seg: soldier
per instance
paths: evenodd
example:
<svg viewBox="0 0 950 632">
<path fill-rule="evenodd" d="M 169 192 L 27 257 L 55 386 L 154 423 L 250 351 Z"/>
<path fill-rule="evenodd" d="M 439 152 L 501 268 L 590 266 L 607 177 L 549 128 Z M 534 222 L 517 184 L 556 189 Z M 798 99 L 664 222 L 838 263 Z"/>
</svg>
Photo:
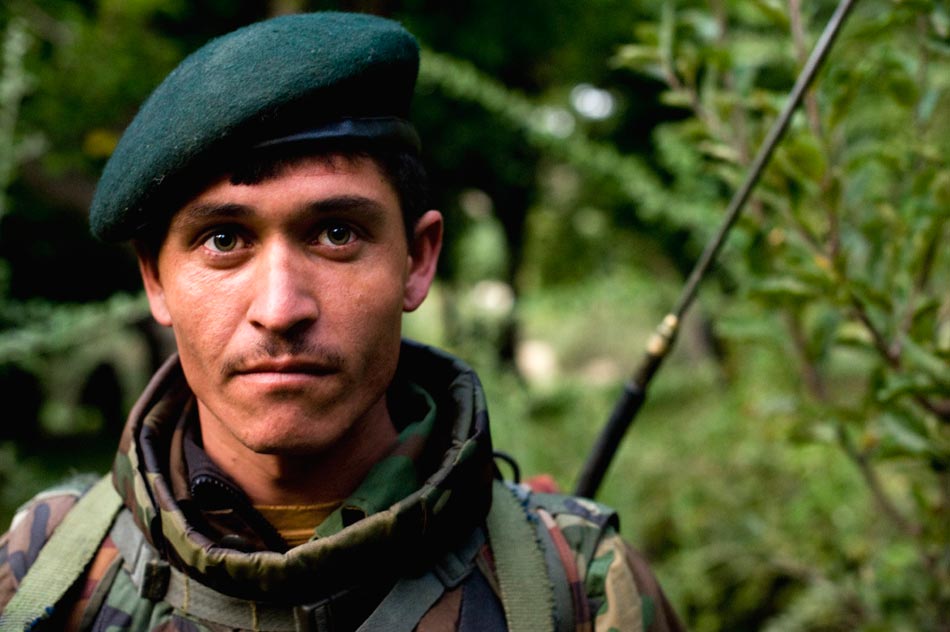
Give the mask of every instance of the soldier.
<svg viewBox="0 0 950 632">
<path fill-rule="evenodd" d="M 111 474 L 94 485 L 50 490 L 25 506 L 0 544 L 0 628 L 110 630 L 671 630 L 680 625 L 643 561 L 618 537 L 615 513 L 588 500 L 542 494 L 496 480 L 483 392 L 471 368 L 443 352 L 400 339 L 401 314 L 420 306 L 433 279 L 442 239 L 442 216 L 424 206 L 424 177 L 416 132 L 406 120 L 418 68 L 418 46 L 411 35 L 391 21 L 366 15 L 323 13 L 281 17 L 250 26 L 208 43 L 171 73 L 139 111 L 104 170 L 91 210 L 92 231 L 101 240 L 133 239 L 152 315 L 175 334 L 178 352 L 158 371 L 130 414 Z"/>
</svg>

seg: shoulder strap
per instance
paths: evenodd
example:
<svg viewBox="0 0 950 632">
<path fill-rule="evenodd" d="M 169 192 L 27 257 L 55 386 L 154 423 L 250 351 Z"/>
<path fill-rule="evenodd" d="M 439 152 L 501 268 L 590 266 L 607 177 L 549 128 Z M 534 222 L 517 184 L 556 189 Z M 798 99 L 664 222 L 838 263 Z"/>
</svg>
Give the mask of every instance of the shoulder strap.
<svg viewBox="0 0 950 632">
<path fill-rule="evenodd" d="M 525 492 L 528 511 L 537 518 L 536 525 L 548 565 L 548 569 L 555 589 L 555 618 L 558 631 L 589 630 L 593 623 L 593 615 L 586 587 L 586 573 L 578 567 L 590 565 L 603 538 L 606 534 L 619 528 L 616 512 L 611 508 L 589 500 L 556 493 Z"/>
<path fill-rule="evenodd" d="M 494 481 L 493 500 L 487 520 L 488 533 L 495 561 L 497 575 L 507 622 L 510 632 L 554 632 L 554 591 L 549 576 L 540 542 L 531 521 L 537 519 L 528 513 L 527 500 L 516 497 L 516 492 L 502 481 Z M 538 614 L 549 613 L 547 618 Z"/>
<path fill-rule="evenodd" d="M 466 543 L 456 551 L 444 556 L 434 570 L 418 577 L 401 579 L 366 621 L 358 628 L 357 632 L 412 632 L 426 613 L 447 590 L 457 586 L 468 577 L 474 565 L 474 559 L 485 542 L 483 529 L 476 529 Z"/>
<path fill-rule="evenodd" d="M 41 550 L 36 560 L 20 584 L 15 594 L 0 617 L 0 632 L 20 632 L 31 629 L 38 623 L 51 615 L 54 607 L 83 573 L 109 530 L 117 512 L 122 503 L 112 484 L 111 476 L 106 475 L 97 482 L 77 503 L 68 513 Z"/>
</svg>

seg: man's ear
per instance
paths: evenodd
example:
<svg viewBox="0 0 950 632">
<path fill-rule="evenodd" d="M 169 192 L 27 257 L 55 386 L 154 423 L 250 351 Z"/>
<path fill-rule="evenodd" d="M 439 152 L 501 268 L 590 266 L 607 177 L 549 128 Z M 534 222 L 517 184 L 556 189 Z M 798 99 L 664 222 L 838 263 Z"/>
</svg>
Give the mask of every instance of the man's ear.
<svg viewBox="0 0 950 632">
<path fill-rule="evenodd" d="M 441 213 L 435 210 L 429 210 L 420 217 L 414 229 L 412 241 L 409 245 L 409 266 L 405 289 L 403 310 L 407 312 L 413 311 L 418 308 L 426 297 L 434 277 L 442 244 L 443 226 L 443 219 Z"/>
<path fill-rule="evenodd" d="M 172 321 L 165 300 L 164 292 L 159 275 L 157 255 L 149 252 L 141 246 L 136 245 L 136 253 L 140 272 L 152 315 L 157 322 L 164 326 L 172 326 Z"/>
</svg>

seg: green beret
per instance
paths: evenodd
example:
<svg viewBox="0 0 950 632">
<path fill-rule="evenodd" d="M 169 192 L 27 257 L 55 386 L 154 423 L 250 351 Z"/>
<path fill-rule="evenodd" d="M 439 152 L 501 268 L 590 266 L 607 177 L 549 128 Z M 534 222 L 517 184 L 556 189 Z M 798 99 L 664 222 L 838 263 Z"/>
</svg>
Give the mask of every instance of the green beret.
<svg viewBox="0 0 950 632">
<path fill-rule="evenodd" d="M 394 21 L 365 14 L 327 12 L 283 16 L 254 24 L 215 39 L 185 59 L 152 93 L 124 133 L 104 169 L 89 212 L 92 233 L 101 240 L 116 241 L 132 237 L 171 212 L 210 177 L 220 176 L 228 159 L 256 147 L 316 140 L 354 138 L 387 140 L 418 149 L 418 138 L 407 120 L 419 64 L 419 49 L 415 38 Z"/>
</svg>

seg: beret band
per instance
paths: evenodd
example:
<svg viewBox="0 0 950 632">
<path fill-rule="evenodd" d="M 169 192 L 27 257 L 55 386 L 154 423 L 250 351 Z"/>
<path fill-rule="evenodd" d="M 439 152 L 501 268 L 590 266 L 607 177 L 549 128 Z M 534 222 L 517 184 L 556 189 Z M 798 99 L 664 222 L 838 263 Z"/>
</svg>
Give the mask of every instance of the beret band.
<svg viewBox="0 0 950 632">
<path fill-rule="evenodd" d="M 254 149 L 267 149 L 290 144 L 296 145 L 314 141 L 333 140 L 363 140 L 370 139 L 406 147 L 418 153 L 421 149 L 421 142 L 415 128 L 408 121 L 393 117 L 377 117 L 379 118 L 347 119 L 333 122 L 320 127 L 277 138 L 264 141 L 256 145 Z"/>
<path fill-rule="evenodd" d="M 222 174 L 228 161 L 256 147 L 271 147 L 334 139 L 377 140 L 418 152 L 419 139 L 407 118 L 419 64 L 419 47 L 414 37 L 394 21 L 366 14 L 324 12 L 283 16 L 253 24 L 209 42 L 179 64 L 153 92 L 123 134 L 100 179 L 90 211 L 90 224 L 93 235 L 108 242 L 129 239 L 167 218 L 197 187 Z"/>
</svg>

